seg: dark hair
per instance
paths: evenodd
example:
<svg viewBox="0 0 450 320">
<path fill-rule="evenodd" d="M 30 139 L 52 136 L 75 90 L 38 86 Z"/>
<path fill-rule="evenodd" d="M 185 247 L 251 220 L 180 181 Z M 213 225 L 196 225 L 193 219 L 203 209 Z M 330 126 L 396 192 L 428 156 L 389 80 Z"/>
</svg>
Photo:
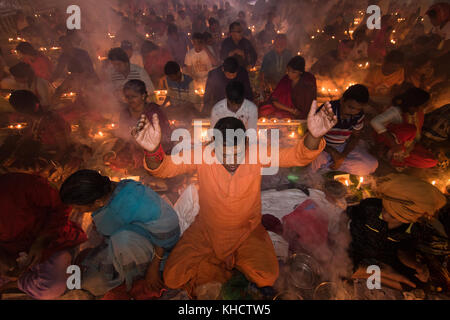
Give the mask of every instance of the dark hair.
<svg viewBox="0 0 450 320">
<path fill-rule="evenodd" d="M 227 99 L 234 103 L 241 104 L 243 103 L 245 95 L 245 88 L 241 81 L 230 81 L 226 87 L 226 95 Z"/>
<path fill-rule="evenodd" d="M 59 194 L 63 203 L 70 205 L 86 205 L 93 204 L 96 200 L 100 199 L 112 191 L 112 183 L 109 178 L 100 174 L 96 171 L 92 170 L 79 170 L 67 178 L 61 186 Z"/>
<path fill-rule="evenodd" d="M 36 113 L 36 107 L 40 102 L 37 96 L 33 92 L 26 90 L 17 90 L 12 92 L 10 97 L 9 102 L 14 109 L 19 112 L 30 114 Z"/>
<path fill-rule="evenodd" d="M 232 137 L 228 135 L 230 133 L 228 129 L 234 130 L 233 131 L 233 133 L 237 130 L 242 129 L 245 133 L 246 129 L 244 124 L 240 119 L 233 117 L 224 117 L 226 118 L 222 118 L 215 124 L 214 129 L 216 129 L 220 131 L 222 135 L 224 145 L 226 145 L 230 146 L 231 139 Z M 238 140 L 238 136 L 234 135 L 233 146 L 239 145 L 240 141 Z"/>
<path fill-rule="evenodd" d="M 431 62 L 429 55 L 426 53 L 422 53 L 412 58 L 412 66 L 415 68 L 419 68 L 423 66 L 429 62 L 430 60 Z"/>
<path fill-rule="evenodd" d="M 211 33 L 210 33 L 206 31 L 203 33 L 203 38 L 205 42 L 210 39 L 212 39 L 212 37 Z"/>
<path fill-rule="evenodd" d="M 143 81 L 136 79 L 132 79 L 125 83 L 123 90 L 133 90 L 133 91 L 141 94 L 142 95 L 147 94 L 147 89 L 145 84 Z"/>
<path fill-rule="evenodd" d="M 21 53 L 24 54 L 32 56 L 37 56 L 38 54 L 38 52 L 30 43 L 26 42 L 21 42 L 16 46 L 16 50 Z"/>
<path fill-rule="evenodd" d="M 235 73 L 238 71 L 239 67 L 239 63 L 236 58 L 231 57 L 229 57 L 224 60 L 223 67 L 224 71 L 230 73 Z"/>
<path fill-rule="evenodd" d="M 234 27 L 239 27 L 241 26 L 240 22 L 236 21 L 232 23 L 231 23 L 229 27 L 229 31 L 231 32 Z"/>
<path fill-rule="evenodd" d="M 205 39 L 203 33 L 199 33 L 197 32 L 193 34 L 192 39 L 193 40 L 198 40 L 203 42 Z"/>
<path fill-rule="evenodd" d="M 133 49 L 133 47 L 132 43 L 128 40 L 123 40 L 121 43 L 120 49 L 121 47 L 124 50 Z"/>
<path fill-rule="evenodd" d="M 303 57 L 299 56 L 294 56 L 289 62 L 287 66 L 297 71 L 304 72 L 305 70 L 305 60 Z"/>
<path fill-rule="evenodd" d="M 214 19 L 216 18 L 211 17 L 208 21 L 208 22 L 210 26 L 214 24 L 219 24 L 218 20 Z"/>
<path fill-rule="evenodd" d="M 176 25 L 174 24 L 169 24 L 168 27 L 168 34 L 176 34 L 178 33 L 178 29 Z"/>
<path fill-rule="evenodd" d="M 36 75 L 35 74 L 33 70 L 29 64 L 22 62 L 19 63 L 13 66 L 9 69 L 10 72 L 14 77 L 31 79 L 32 78 Z"/>
<path fill-rule="evenodd" d="M 178 73 L 181 69 L 178 63 L 174 61 L 171 61 L 167 62 L 164 68 L 164 71 L 166 75 L 174 75 Z"/>
<path fill-rule="evenodd" d="M 70 59 L 67 66 L 67 70 L 72 73 L 76 73 L 80 74 L 86 71 L 83 65 L 79 59 L 75 57 Z"/>
<path fill-rule="evenodd" d="M 426 103 L 430 98 L 430 94 L 422 89 L 415 87 L 411 87 L 401 94 L 396 96 L 392 101 L 393 105 L 401 108 L 405 112 L 411 107 L 418 107 Z"/>
<path fill-rule="evenodd" d="M 119 61 L 127 63 L 130 63 L 129 58 L 125 51 L 122 48 L 118 47 L 110 50 L 108 54 L 108 59 L 112 61 Z"/>
<path fill-rule="evenodd" d="M 401 64 L 399 65 L 403 64 L 404 60 L 404 55 L 402 51 L 398 50 L 393 50 L 386 55 L 384 61 L 386 62 L 384 63 Z"/>
<path fill-rule="evenodd" d="M 159 46 L 150 41 L 144 41 L 141 47 L 141 55 L 144 56 L 148 53 L 159 49 Z"/>
<path fill-rule="evenodd" d="M 344 91 L 343 98 L 345 101 L 349 100 L 353 100 L 361 104 L 365 104 L 368 103 L 369 99 L 369 92 L 366 86 L 359 84 L 358 84 L 350 86 L 345 92 Z"/>
</svg>

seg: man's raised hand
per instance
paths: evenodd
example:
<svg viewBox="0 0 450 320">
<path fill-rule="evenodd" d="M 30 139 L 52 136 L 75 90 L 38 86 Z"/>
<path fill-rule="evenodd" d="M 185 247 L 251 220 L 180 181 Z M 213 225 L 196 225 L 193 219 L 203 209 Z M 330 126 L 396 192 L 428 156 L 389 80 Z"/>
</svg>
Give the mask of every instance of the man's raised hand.
<svg viewBox="0 0 450 320">
<path fill-rule="evenodd" d="M 146 115 L 142 114 L 136 126 L 131 133 L 132 135 L 140 146 L 147 151 L 152 153 L 156 151 L 160 144 L 161 140 L 161 129 L 159 123 L 159 119 L 157 114 L 154 114 L 152 118 L 152 122 L 150 122 Z"/>
<path fill-rule="evenodd" d="M 308 115 L 307 122 L 308 130 L 314 138 L 320 138 L 326 134 L 329 130 L 335 126 L 337 122 L 337 118 L 333 111 L 330 103 L 326 102 L 324 106 L 317 112 L 318 107 L 317 106 L 317 102 L 315 99 L 312 103 L 310 111 Z"/>
</svg>

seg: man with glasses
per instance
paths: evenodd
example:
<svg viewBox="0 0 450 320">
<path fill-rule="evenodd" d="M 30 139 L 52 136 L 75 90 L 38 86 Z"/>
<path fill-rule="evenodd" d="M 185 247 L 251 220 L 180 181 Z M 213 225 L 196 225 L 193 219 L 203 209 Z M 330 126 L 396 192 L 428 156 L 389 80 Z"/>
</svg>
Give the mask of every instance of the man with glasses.
<svg viewBox="0 0 450 320">
<path fill-rule="evenodd" d="M 238 60 L 240 65 L 245 68 L 250 68 L 254 66 L 257 60 L 257 54 L 253 46 L 249 40 L 243 37 L 243 28 L 239 22 L 234 22 L 229 26 L 230 36 L 224 40 L 222 43 L 220 54 L 222 60 L 224 60 L 228 57 L 234 57 Z"/>
</svg>

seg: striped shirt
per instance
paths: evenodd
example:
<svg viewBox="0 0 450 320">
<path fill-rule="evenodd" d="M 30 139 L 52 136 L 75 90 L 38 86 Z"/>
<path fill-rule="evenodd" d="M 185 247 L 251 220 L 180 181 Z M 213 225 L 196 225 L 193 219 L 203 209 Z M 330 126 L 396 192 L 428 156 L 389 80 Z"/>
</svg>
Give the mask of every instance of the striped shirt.
<svg viewBox="0 0 450 320">
<path fill-rule="evenodd" d="M 358 114 L 345 119 L 341 117 L 341 113 L 340 100 L 332 101 L 331 102 L 332 109 L 337 117 L 338 121 L 336 125 L 325 135 L 325 139 L 328 144 L 336 145 L 343 144 L 350 138 L 353 130 L 361 130 L 364 125 L 364 114 L 362 111 Z"/>
<path fill-rule="evenodd" d="M 130 64 L 130 72 L 126 78 L 123 74 L 118 72 L 113 69 L 111 75 L 111 80 L 115 90 L 122 91 L 124 85 L 130 80 L 140 80 L 144 82 L 146 86 L 147 91 L 149 95 L 152 95 L 155 89 L 151 80 L 144 68 L 134 64 Z"/>
</svg>

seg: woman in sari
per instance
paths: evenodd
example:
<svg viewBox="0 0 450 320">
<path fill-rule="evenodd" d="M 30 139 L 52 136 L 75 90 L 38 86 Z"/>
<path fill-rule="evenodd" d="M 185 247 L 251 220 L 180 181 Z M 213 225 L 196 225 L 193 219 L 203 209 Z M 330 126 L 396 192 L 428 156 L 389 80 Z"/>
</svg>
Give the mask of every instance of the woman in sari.
<svg viewBox="0 0 450 320">
<path fill-rule="evenodd" d="M 177 215 L 173 208 L 148 187 L 132 180 L 123 180 L 119 183 L 111 182 L 109 178 L 101 175 L 97 172 L 92 170 L 80 170 L 69 177 L 63 184 L 60 190 L 60 197 L 65 204 L 69 204 L 76 210 L 80 212 L 92 212 L 92 219 L 97 232 L 105 238 L 103 244 L 91 250 L 81 263 L 83 269 L 82 288 L 89 291 L 96 296 L 103 295 L 109 291 L 124 284 L 129 292 L 132 288 L 133 282 L 145 277 L 146 288 L 157 295 L 162 293 L 164 285 L 162 281 L 161 274 L 166 258 L 179 239 L 180 231 Z"/>
<path fill-rule="evenodd" d="M 259 114 L 260 117 L 292 118 L 299 119 L 306 119 L 309 112 L 312 101 L 316 99 L 317 95 L 316 78 L 310 73 L 305 71 L 305 62 L 304 58 L 300 56 L 296 56 L 290 60 L 287 66 L 287 75 L 283 77 L 270 97 L 269 104 L 260 107 Z"/>
<path fill-rule="evenodd" d="M 430 168 L 436 166 L 437 162 L 432 153 L 424 147 L 418 143 L 421 137 L 422 127 L 424 123 L 424 109 L 430 98 L 429 93 L 416 87 L 412 87 L 402 94 L 393 99 L 393 106 L 371 120 L 371 125 L 377 133 L 377 140 L 381 146 L 385 146 L 389 149 L 387 154 L 390 161 L 393 166 L 400 169 L 407 167 L 424 168 Z"/>
<path fill-rule="evenodd" d="M 56 299 L 66 291 L 67 270 L 74 256 L 73 248 L 85 241 L 87 237 L 80 227 L 69 220 L 70 208 L 62 203 L 59 197 L 57 189 L 51 187 L 47 180 L 36 175 L 15 172 L 0 175 L 0 292 L 12 289 L 19 289 L 34 299 Z"/>
<path fill-rule="evenodd" d="M 143 160 L 142 150 L 134 141 L 130 141 L 131 131 L 139 120 L 142 114 L 145 114 L 148 118 L 152 118 L 155 112 L 160 120 L 162 139 L 162 146 L 166 154 L 170 154 L 172 149 L 171 135 L 172 131 L 170 124 L 164 112 L 160 106 L 154 103 L 148 103 L 148 93 L 144 82 L 136 79 L 128 81 L 124 86 L 123 91 L 126 102 L 120 114 L 119 125 L 117 132 L 117 136 L 121 138 L 116 144 L 113 149 L 113 158 L 108 159 L 109 164 L 113 169 L 120 170 L 125 168 L 132 169 L 142 168 Z"/>
</svg>

